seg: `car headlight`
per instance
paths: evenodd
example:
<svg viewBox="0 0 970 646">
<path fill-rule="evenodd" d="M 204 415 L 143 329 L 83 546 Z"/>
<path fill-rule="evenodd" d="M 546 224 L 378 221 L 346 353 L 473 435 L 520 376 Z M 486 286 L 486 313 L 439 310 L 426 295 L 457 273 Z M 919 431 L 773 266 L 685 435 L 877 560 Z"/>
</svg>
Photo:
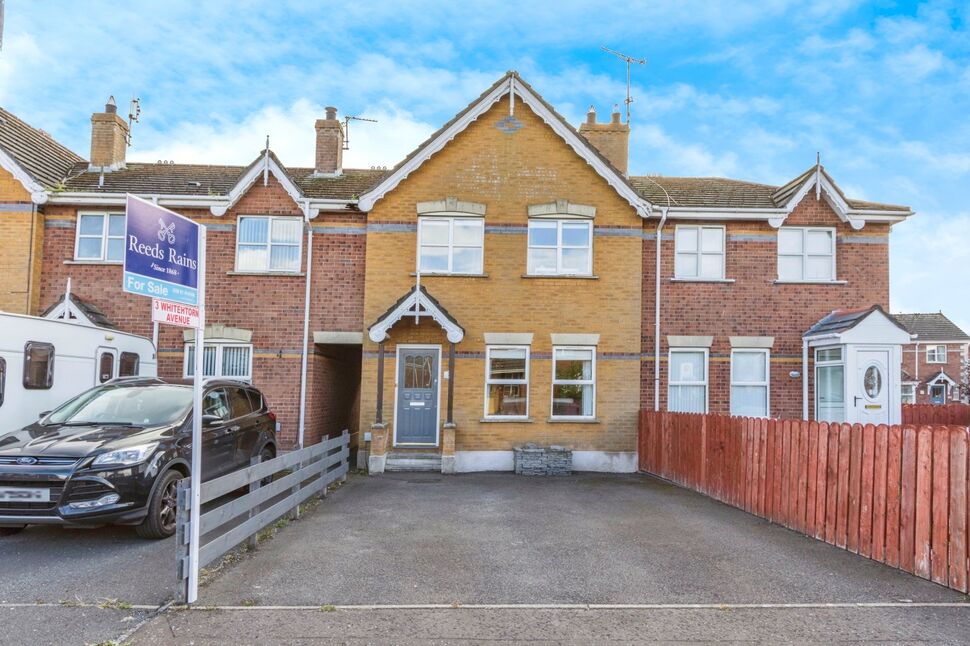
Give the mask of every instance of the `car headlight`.
<svg viewBox="0 0 970 646">
<path fill-rule="evenodd" d="M 158 446 L 157 442 L 144 444 L 111 451 L 98 455 L 91 466 L 128 466 L 137 464 L 143 462 L 148 459 Z"/>
</svg>

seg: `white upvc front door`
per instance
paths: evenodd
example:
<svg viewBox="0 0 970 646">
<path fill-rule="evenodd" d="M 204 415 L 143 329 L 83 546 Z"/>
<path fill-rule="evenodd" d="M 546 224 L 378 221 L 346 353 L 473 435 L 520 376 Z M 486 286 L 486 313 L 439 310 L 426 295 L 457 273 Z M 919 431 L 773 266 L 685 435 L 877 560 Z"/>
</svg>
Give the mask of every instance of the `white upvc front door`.
<svg viewBox="0 0 970 646">
<path fill-rule="evenodd" d="M 896 386 L 896 380 L 889 370 L 891 353 L 889 349 L 856 349 L 855 354 L 855 368 L 849 389 L 851 396 L 850 404 L 854 410 L 853 421 L 865 424 L 889 424 L 891 420 L 890 395 Z"/>
</svg>

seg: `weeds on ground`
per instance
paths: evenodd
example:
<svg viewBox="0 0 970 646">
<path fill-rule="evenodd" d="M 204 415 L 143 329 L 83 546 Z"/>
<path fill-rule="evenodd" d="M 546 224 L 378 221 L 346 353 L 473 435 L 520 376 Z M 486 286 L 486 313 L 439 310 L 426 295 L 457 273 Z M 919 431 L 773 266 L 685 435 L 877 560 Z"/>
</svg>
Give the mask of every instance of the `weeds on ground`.
<svg viewBox="0 0 970 646">
<path fill-rule="evenodd" d="M 90 644 L 87 646 L 132 646 L 132 642 L 128 641 L 121 642 L 116 640 L 111 639 L 94 644 Z"/>
<path fill-rule="evenodd" d="M 97 603 L 97 607 L 101 609 L 115 609 L 128 610 L 133 608 L 133 604 L 129 602 L 111 598 L 106 598 L 101 600 Z"/>
<path fill-rule="evenodd" d="M 336 611 L 336 607 L 334 605 L 330 604 L 326 604 L 322 606 L 320 610 L 323 612 L 334 612 Z"/>
<path fill-rule="evenodd" d="M 246 598 L 248 599 L 243 599 L 240 603 L 241 606 L 246 607 L 253 607 L 258 605 L 258 600 L 253 598 Z"/>
<path fill-rule="evenodd" d="M 73 598 L 75 599 L 62 600 L 58 600 L 58 604 L 63 607 L 68 607 L 75 608 L 84 606 L 84 602 L 78 597 Z"/>
</svg>

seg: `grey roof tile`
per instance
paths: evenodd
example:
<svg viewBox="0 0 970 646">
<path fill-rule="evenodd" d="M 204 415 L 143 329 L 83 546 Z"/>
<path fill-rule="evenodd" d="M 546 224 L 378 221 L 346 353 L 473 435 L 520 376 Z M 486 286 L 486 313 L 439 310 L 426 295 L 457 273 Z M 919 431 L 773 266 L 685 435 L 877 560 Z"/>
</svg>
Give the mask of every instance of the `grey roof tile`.
<svg viewBox="0 0 970 646">
<path fill-rule="evenodd" d="M 15 160 L 19 166 L 38 183 L 49 188 L 56 187 L 76 164 L 84 161 L 81 157 L 56 141 L 45 132 L 31 126 L 7 110 L 0 108 L 0 148 Z"/>
<path fill-rule="evenodd" d="M 895 318 L 912 334 L 916 334 L 918 342 L 929 341 L 970 341 L 970 336 L 940 312 L 933 313 L 906 313 L 894 314 Z"/>
</svg>

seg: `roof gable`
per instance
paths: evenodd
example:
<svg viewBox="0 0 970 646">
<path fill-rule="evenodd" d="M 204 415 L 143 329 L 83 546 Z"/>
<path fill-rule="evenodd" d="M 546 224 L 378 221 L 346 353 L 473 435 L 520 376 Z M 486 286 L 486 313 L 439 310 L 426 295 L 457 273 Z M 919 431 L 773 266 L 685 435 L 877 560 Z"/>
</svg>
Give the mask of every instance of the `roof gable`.
<svg viewBox="0 0 970 646">
<path fill-rule="evenodd" d="M 359 197 L 358 206 L 362 211 L 370 211 L 375 203 L 395 188 L 406 178 L 503 98 L 508 96 L 510 115 L 514 114 L 515 100 L 523 102 L 534 112 L 582 158 L 625 200 L 644 218 L 648 217 L 652 207 L 648 200 L 641 196 L 623 174 L 615 168 L 583 137 L 574 129 L 525 82 L 514 71 L 510 71 L 409 155 L 374 186 Z"/>
<path fill-rule="evenodd" d="M 267 147 L 262 154 L 253 161 L 243 172 L 233 186 L 229 189 L 226 202 L 209 207 L 214 216 L 222 216 L 238 202 L 261 176 L 264 186 L 268 183 L 268 178 L 271 173 L 297 205 L 303 208 L 306 217 L 315 217 L 320 209 L 316 209 L 311 214 L 308 203 L 302 191 L 285 169 L 274 153 Z"/>
<path fill-rule="evenodd" d="M 809 339 L 836 337 L 842 342 L 895 343 L 903 344 L 908 343 L 910 335 L 900 322 L 877 305 L 862 309 L 844 309 L 834 310 L 820 320 L 806 331 L 803 337 Z"/>
</svg>

